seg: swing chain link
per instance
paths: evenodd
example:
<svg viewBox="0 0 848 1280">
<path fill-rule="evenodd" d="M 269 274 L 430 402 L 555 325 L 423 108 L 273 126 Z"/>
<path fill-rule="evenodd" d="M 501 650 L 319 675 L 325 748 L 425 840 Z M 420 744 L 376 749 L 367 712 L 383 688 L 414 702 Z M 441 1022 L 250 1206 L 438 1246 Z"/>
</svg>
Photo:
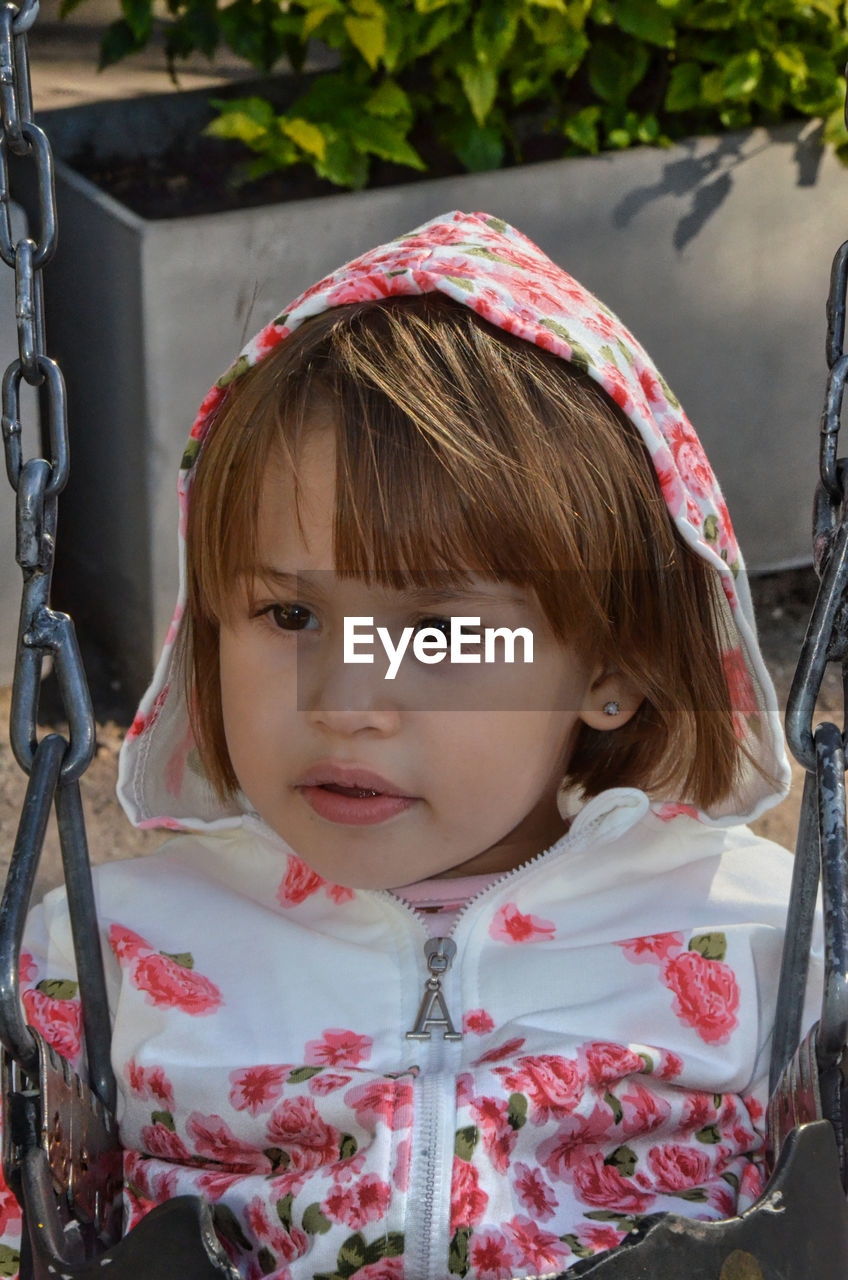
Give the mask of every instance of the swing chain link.
<svg viewBox="0 0 848 1280">
<path fill-rule="evenodd" d="M 18 356 L 5 370 L 0 387 L 3 438 L 8 479 L 16 494 L 16 558 L 23 575 L 18 647 L 13 686 L 10 734 L 15 757 L 26 774 L 32 771 L 38 740 L 38 709 L 43 663 L 50 655 L 69 728 L 69 740 L 59 777 L 62 785 L 78 780 L 92 759 L 95 746 L 94 717 L 73 627 L 69 617 L 52 609 L 49 600 L 54 561 L 58 495 L 66 486 L 69 470 L 68 426 L 64 378 L 58 365 L 46 353 L 42 271 L 56 251 L 57 229 L 52 153 L 46 134 L 33 120 L 27 33 L 38 13 L 38 0 L 26 0 L 20 5 L 0 3 L 0 259 L 15 272 L 15 304 Z M 34 183 L 26 183 L 27 190 L 35 190 L 38 239 L 16 235 L 13 225 L 13 179 L 17 166 L 35 164 Z M 33 388 L 40 409 L 41 435 L 49 456 L 24 459 L 21 382 Z"/>
<path fill-rule="evenodd" d="M 1 0 L 0 19 L 0 259 L 14 271 L 18 354 L 0 378 L 1 424 L 7 476 L 16 496 L 16 558 L 23 580 L 10 721 L 10 740 L 17 762 L 30 778 L 0 906 L 0 1041 L 2 1045 L 2 1163 L 7 1182 L 22 1199 L 34 1247 L 55 1235 L 56 1257 L 75 1240 L 76 1259 L 117 1238 L 121 1159 L 113 1113 L 117 1091 L 110 1060 L 111 1031 L 79 781 L 93 756 L 96 740 L 92 705 L 71 618 L 51 608 L 50 596 L 55 554 L 58 499 L 69 477 L 68 423 L 64 379 L 58 364 L 46 354 L 43 270 L 56 252 L 57 226 L 52 152 L 46 134 L 33 121 L 27 33 L 38 13 L 38 0 L 22 0 L 20 6 Z M 50 811 L 54 804 L 72 929 L 87 1066 L 86 1082 L 27 1025 L 20 990 L 20 956 L 25 924 Z M 38 714 L 44 660 L 49 655 L 69 733 L 38 736 Z M 21 383 L 32 389 L 33 434 L 46 456 L 25 457 Z M 16 234 L 17 209 L 26 210 L 26 229 L 37 228 L 37 237 Z M 16 199 L 18 183 L 30 198 Z"/>
<path fill-rule="evenodd" d="M 822 1113 L 832 1124 L 837 1138 L 843 1185 L 848 1191 L 848 928 L 848 825 L 845 777 L 848 736 L 848 459 L 838 457 L 838 441 L 848 368 L 846 345 L 846 313 L 848 309 L 848 240 L 839 247 L 833 259 L 827 305 L 826 361 L 828 372 L 819 443 L 819 480 L 813 504 L 813 560 L 820 584 L 787 702 L 786 731 L 790 750 L 806 772 L 774 1034 L 770 1086 L 772 1098 L 772 1138 L 776 1151 L 792 1125 Z M 809 956 L 819 884 L 823 903 L 825 943 L 825 981 L 820 1020 L 814 1038 L 799 1045 Z M 842 728 L 829 722 L 813 726 L 817 702 L 829 663 L 841 665 L 843 690 Z M 811 1074 L 800 1059 L 813 1051 L 818 1075 L 815 1108 L 804 1082 Z"/>
</svg>

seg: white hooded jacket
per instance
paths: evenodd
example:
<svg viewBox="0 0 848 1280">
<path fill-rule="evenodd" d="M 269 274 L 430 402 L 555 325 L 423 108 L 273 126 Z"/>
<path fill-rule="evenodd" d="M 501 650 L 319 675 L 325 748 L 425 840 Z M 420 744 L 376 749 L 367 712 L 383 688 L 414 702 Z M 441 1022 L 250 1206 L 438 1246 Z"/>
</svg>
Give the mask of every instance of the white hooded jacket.
<svg viewBox="0 0 848 1280">
<path fill-rule="evenodd" d="M 463 908 L 446 943 L 433 943 L 419 914 L 387 891 L 353 890 L 323 881 L 239 800 L 223 806 L 199 769 L 173 656 L 184 608 L 181 595 L 166 648 L 123 751 L 119 792 L 132 822 L 180 830 L 154 857 L 100 868 L 95 885 L 107 959 L 130 1224 L 154 1203 L 190 1191 L 213 1202 L 216 1226 L 242 1276 L 302 1280 L 444 1280 L 449 1274 L 489 1280 L 557 1274 L 579 1259 L 613 1246 L 643 1215 L 666 1210 L 719 1219 L 754 1200 L 763 1184 L 765 1079 L 791 867 L 790 855 L 741 826 L 780 798 L 789 780 L 774 692 L 760 657 L 743 567 L 718 487 L 683 411 L 646 355 L 617 319 L 519 233 L 487 215 L 453 213 L 373 251 L 314 286 L 257 336 L 203 403 L 181 473 L 181 501 L 189 502 L 193 462 L 228 384 L 310 316 L 343 302 L 439 289 L 504 328 L 584 367 L 628 413 L 644 438 L 680 536 L 720 575 L 726 600 L 727 668 L 740 735 L 755 762 L 720 808 L 708 814 L 628 788 L 612 788 L 583 805 L 563 838 L 487 888 Z M 55 890 L 32 918 L 22 972 L 28 1018 L 69 1056 L 79 1054 L 79 1020 L 66 899 Z"/>
</svg>

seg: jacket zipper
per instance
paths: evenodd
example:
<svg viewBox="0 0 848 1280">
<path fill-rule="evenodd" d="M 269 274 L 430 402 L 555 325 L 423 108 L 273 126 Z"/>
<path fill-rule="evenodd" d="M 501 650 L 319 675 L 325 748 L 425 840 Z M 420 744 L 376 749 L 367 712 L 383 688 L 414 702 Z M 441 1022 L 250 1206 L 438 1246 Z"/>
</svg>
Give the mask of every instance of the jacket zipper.
<svg viewBox="0 0 848 1280">
<path fill-rule="evenodd" d="M 406 1034 L 407 1040 L 431 1040 L 431 1028 L 441 1028 L 444 1040 L 461 1041 L 463 1032 L 455 1030 L 442 990 L 441 981 L 450 968 L 457 951 L 456 944 L 450 936 L 429 938 L 424 945 L 424 952 L 429 974 L 414 1025 Z"/>
<path fill-rule="evenodd" d="M 558 853 L 569 844 L 574 844 L 576 833 L 569 832 L 556 844 L 526 860 L 475 894 L 462 908 L 447 936 L 426 938 L 423 947 L 428 973 L 415 1022 L 405 1038 L 426 1044 L 427 1066 L 422 1065 L 419 1081 L 420 1095 L 413 1126 L 404 1271 L 406 1280 L 443 1280 L 447 1268 L 450 1237 L 450 1191 L 452 1179 L 453 1133 L 446 1133 L 449 1101 L 454 1099 L 456 1071 L 444 1071 L 445 1041 L 461 1042 L 463 1033 L 455 1030 L 442 984 L 458 951 L 454 938 L 459 924 L 464 923 L 471 908 L 526 868 Z M 418 911 L 384 889 L 373 892 L 389 901 L 423 928 Z M 587 842 L 604 820 L 601 816 L 581 825 L 579 844 Z M 524 1280 L 548 1280 L 555 1272 Z M 430 1028 L 443 1031 L 432 1036 Z"/>
</svg>

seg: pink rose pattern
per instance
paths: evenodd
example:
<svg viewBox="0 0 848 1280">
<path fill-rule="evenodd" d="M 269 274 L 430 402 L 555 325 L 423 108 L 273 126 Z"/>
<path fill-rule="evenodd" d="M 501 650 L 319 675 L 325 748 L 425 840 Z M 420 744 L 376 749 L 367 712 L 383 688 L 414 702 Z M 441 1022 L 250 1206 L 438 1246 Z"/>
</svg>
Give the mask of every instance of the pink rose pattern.
<svg viewBox="0 0 848 1280">
<path fill-rule="evenodd" d="M 328 1242 L 358 1280 L 403 1280 L 403 1233 L 385 1229 L 391 1201 L 407 1187 L 416 1067 L 388 1076 L 367 1070 L 372 1039 L 349 1028 L 329 1028 L 304 1046 L 300 1065 L 263 1064 L 231 1070 L 226 1114 L 204 1114 L 181 1101 L 179 1088 L 160 1068 L 145 1068 L 130 1060 L 123 1071 L 134 1097 L 151 1102 L 149 1118 L 125 1153 L 127 1219 L 134 1223 L 159 1202 L 180 1194 L 202 1194 L 212 1205 L 215 1225 L 223 1244 L 243 1275 L 287 1277 L 290 1263 L 307 1255 L 318 1239 L 324 1259 Z M 141 944 L 129 939 L 130 950 Z M 190 1074 L 185 1089 L 191 1093 Z"/>
<path fill-rule="evenodd" d="M 525 1037 L 501 1028 L 488 1010 L 476 1007 L 464 1015 L 470 1065 L 456 1080 L 456 1132 L 450 1191 L 450 1238 L 447 1272 L 476 1280 L 504 1280 L 512 1275 L 554 1273 L 615 1246 L 643 1215 L 672 1210 L 713 1220 L 755 1201 L 764 1184 L 763 1108 L 755 1099 L 680 1088 L 683 1058 L 665 1047 L 597 1040 L 570 1043 L 570 1052 L 529 1052 Z M 125 1133 L 126 1221 L 134 1223 L 159 1202 L 180 1194 L 201 1194 L 211 1203 L 219 1237 L 244 1276 L 324 1276 L 329 1256 L 345 1259 L 346 1272 L 361 1280 L 403 1280 L 404 1237 L 393 1227 L 409 1189 L 418 1069 L 413 1065 L 388 1075 L 371 1069 L 373 1038 L 353 1028 L 329 1026 L 302 1045 L 295 1063 L 262 1063 L 231 1069 L 216 1111 L 198 1110 L 189 1071 L 178 1084 L 157 1063 L 131 1058 L 122 1068 L 129 1096 L 144 1117 Z M 705 1044 L 723 1044 L 734 1032 L 740 997 L 723 933 L 671 933 L 631 938 L 617 944 L 624 963 L 652 968 L 683 1029 Z M 129 984 L 156 1005 L 198 1017 L 221 1007 L 217 987 L 187 966 L 188 956 L 156 952 L 145 937 L 114 924 L 109 939 Z M 79 1009 L 73 983 L 43 978 L 31 956 L 24 955 L 25 1000 L 59 1046 L 79 1050 Z M 200 981 L 196 988 L 162 977 L 145 985 L 146 963 L 157 957 Z M 0 1213 L 14 1237 L 17 1205 L 0 1189 Z M 289 1269 L 316 1248 L 316 1268 Z"/>
<path fill-rule="evenodd" d="M 763 1185 L 764 1138 L 757 1124 L 762 1110 L 753 1099 L 688 1091 L 670 1083 L 683 1067 L 679 1057 L 659 1048 L 589 1040 L 569 1055 L 518 1055 L 506 1063 L 491 1061 L 458 1079 L 456 1152 L 452 1185 L 449 1271 L 482 1280 L 502 1280 L 515 1274 L 556 1273 L 585 1258 L 614 1247 L 642 1216 L 670 1210 L 712 1220 L 724 1217 L 755 1200 Z M 504 1206 L 503 1180 L 508 1182 L 513 1213 L 507 1218 L 491 1216 L 490 1206 Z"/>
<path fill-rule="evenodd" d="M 191 1016 L 200 1016 L 214 1013 L 222 1003 L 220 991 L 211 980 L 193 970 L 194 961 L 190 953 L 166 953 L 155 950 L 145 939 L 118 924 L 113 924 L 109 931 L 109 942 L 121 967 L 127 970 L 131 984 L 145 994 L 148 1003 L 163 1008 L 178 1009 Z"/>
<path fill-rule="evenodd" d="M 672 933 L 628 940 L 620 944 L 627 958 L 634 964 L 655 963 L 660 966 L 661 981 L 673 993 L 673 1010 L 684 1025 L 693 1028 L 701 1040 L 709 1044 L 725 1044 L 738 1024 L 737 1015 L 740 998 L 737 981 L 732 969 L 723 962 L 727 947 L 726 936 L 720 931 L 693 936 L 684 952 L 682 934 Z"/>
</svg>

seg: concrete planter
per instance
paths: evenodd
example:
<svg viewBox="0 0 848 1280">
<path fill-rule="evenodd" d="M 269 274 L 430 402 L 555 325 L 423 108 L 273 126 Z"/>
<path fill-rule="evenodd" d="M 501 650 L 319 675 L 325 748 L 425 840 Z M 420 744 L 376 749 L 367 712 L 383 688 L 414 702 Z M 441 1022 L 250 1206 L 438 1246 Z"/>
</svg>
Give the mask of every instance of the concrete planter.
<svg viewBox="0 0 848 1280">
<path fill-rule="evenodd" d="M 73 438 L 72 483 L 62 507 L 62 591 L 82 633 L 108 653 L 122 655 L 117 675 L 131 696 L 143 685 L 168 622 L 176 585 L 174 480 L 181 448 L 199 400 L 245 338 L 310 282 L 348 258 L 449 208 L 483 209 L 513 222 L 617 311 L 651 351 L 700 432 L 723 484 L 750 568 L 766 570 L 809 560 L 809 513 L 816 471 L 817 428 L 824 392 L 824 310 L 831 259 L 848 226 L 848 176 L 831 154 L 821 155 L 814 125 L 691 140 L 668 150 L 640 150 L 183 219 L 147 221 L 126 209 L 64 164 L 57 165 L 61 249 L 47 274 L 49 341 L 67 376 Z M 54 113 L 45 122 L 59 157 L 98 135 L 98 106 Z M 138 137 L 162 136 L 139 113 L 164 111 L 162 99 L 131 103 L 128 131 Z M 124 128 L 114 103 L 111 127 Z"/>
</svg>

